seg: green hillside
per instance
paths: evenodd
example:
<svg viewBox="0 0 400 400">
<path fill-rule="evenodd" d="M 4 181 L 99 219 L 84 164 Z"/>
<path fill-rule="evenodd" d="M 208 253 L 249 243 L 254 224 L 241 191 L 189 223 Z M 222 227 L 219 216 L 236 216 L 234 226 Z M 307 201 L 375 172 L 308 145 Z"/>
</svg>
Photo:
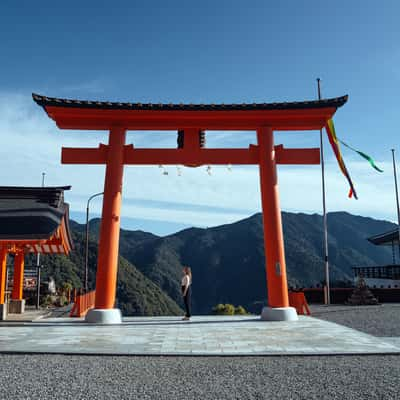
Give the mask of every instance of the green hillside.
<svg viewBox="0 0 400 400">
<path fill-rule="evenodd" d="M 170 297 L 126 259 L 120 256 L 119 261 L 117 292 L 117 304 L 124 315 L 181 315 L 183 311 Z M 62 286 L 63 282 L 71 282 L 74 287 L 82 287 L 84 272 L 84 248 L 85 246 L 83 230 L 79 228 L 79 224 L 72 223 L 73 230 L 72 233 L 75 247 L 73 252 L 68 257 L 62 256 L 43 256 L 42 261 L 44 266 L 42 274 L 43 280 L 46 281 L 51 276 L 54 278 L 57 286 Z M 95 288 L 95 281 L 97 257 L 97 241 L 95 235 L 91 235 L 89 243 L 89 289 Z M 127 243 L 131 243 L 133 239 L 131 237 Z M 145 237 L 152 234 L 144 234 Z"/>
</svg>

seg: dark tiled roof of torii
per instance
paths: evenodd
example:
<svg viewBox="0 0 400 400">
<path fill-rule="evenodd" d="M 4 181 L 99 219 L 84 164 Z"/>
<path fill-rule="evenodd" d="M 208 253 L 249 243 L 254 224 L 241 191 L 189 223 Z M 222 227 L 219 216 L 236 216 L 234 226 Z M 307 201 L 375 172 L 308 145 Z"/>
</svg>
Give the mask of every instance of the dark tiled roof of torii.
<svg viewBox="0 0 400 400">
<path fill-rule="evenodd" d="M 199 111 L 260 110 L 291 110 L 300 109 L 323 108 L 331 107 L 338 108 L 345 104 L 348 98 L 347 95 L 335 98 L 309 101 L 294 102 L 256 103 L 230 104 L 182 104 L 142 103 L 120 102 L 95 101 L 64 99 L 48 97 L 32 93 L 32 98 L 39 105 L 43 107 L 52 106 L 79 108 L 104 109 L 107 110 L 161 110 L 166 111 L 170 110 Z"/>
</svg>

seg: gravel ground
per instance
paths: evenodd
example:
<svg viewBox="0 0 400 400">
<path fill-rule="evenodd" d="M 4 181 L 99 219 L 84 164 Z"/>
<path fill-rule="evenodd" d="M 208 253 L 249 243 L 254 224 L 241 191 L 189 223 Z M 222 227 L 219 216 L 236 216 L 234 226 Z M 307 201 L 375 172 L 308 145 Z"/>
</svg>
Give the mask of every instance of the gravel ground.
<svg viewBox="0 0 400 400">
<path fill-rule="evenodd" d="M 99 356 L 29 355 L 14 355 L 0 354 L 0 399 L 166 399 L 179 400 L 202 399 L 206 400 L 247 399 L 400 399 L 400 355 L 382 356 L 328 356 L 296 357 L 121 357 Z M 360 307 L 330 306 L 312 306 L 313 316 L 335 322 L 378 336 L 399 336 L 400 314 L 400 304 L 386 304 L 382 306 Z"/>
<path fill-rule="evenodd" d="M 0 397 L 7 399 L 169 399 L 177 400 L 184 399 L 222 400 L 227 399 L 392 399 L 400 399 L 400 356 L 343 356 L 321 357 L 208 357 L 117 357 L 38 355 L 4 355 L 0 356 Z"/>
<path fill-rule="evenodd" d="M 332 305 L 328 307 L 321 305 L 311 305 L 311 310 L 312 316 L 318 318 L 347 326 L 375 336 L 385 337 L 400 337 L 400 304 L 387 303 L 382 305 L 372 306 L 354 306 Z"/>
</svg>

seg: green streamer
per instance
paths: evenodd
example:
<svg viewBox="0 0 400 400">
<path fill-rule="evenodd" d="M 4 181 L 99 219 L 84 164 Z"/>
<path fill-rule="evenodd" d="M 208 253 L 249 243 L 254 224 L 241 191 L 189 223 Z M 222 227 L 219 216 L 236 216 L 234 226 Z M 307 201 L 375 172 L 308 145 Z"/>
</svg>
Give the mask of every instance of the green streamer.
<svg viewBox="0 0 400 400">
<path fill-rule="evenodd" d="M 385 172 L 382 170 L 376 165 L 374 160 L 368 155 L 350 146 L 341 140 L 339 139 L 340 142 L 346 147 L 352 150 L 357 153 L 362 157 L 368 161 L 373 168 L 379 172 Z"/>
</svg>

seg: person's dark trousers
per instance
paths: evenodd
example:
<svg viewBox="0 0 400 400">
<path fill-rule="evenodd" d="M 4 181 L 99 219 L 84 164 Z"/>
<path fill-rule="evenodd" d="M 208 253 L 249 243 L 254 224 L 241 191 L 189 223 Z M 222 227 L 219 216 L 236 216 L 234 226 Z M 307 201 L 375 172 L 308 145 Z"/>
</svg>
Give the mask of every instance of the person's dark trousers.
<svg viewBox="0 0 400 400">
<path fill-rule="evenodd" d="M 190 318 L 191 316 L 191 284 L 188 288 L 188 289 L 185 296 L 183 296 L 185 307 L 186 313 L 186 317 Z"/>
</svg>

